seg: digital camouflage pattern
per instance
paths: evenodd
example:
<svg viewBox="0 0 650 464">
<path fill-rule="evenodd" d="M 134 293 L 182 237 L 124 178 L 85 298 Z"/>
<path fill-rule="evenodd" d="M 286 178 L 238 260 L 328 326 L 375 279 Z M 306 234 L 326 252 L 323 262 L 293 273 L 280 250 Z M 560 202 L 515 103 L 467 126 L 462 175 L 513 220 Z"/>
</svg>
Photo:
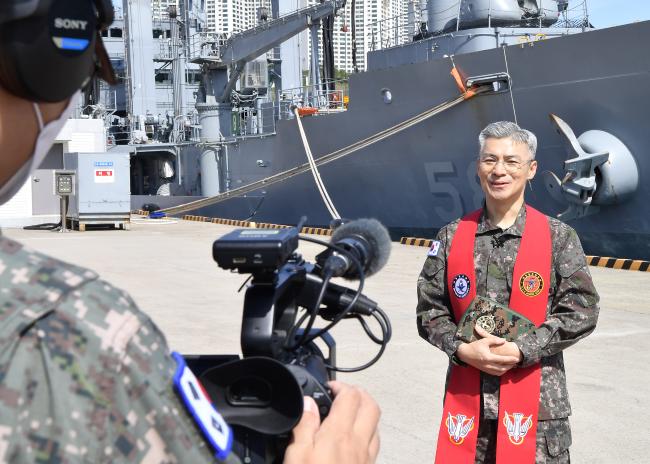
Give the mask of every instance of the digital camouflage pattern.
<svg viewBox="0 0 650 464">
<path fill-rule="evenodd" d="M 0 236 L 0 462 L 21 463 L 194 463 L 217 462 L 171 386 L 176 363 L 170 355 L 164 336 L 150 319 L 139 310 L 127 294 L 102 281 L 91 271 L 58 261 L 27 249 L 16 242 Z M 233 456 L 228 462 L 239 462 Z"/>
<path fill-rule="evenodd" d="M 536 449 L 535 464 L 570 464 L 570 455 L 569 450 L 572 440 L 570 427 L 568 418 L 563 418 L 538 422 L 536 437 Z M 498 421 L 486 419 L 479 422 L 479 430 L 477 439 L 475 461 L 481 464 L 496 464 L 496 442 Z"/>
<path fill-rule="evenodd" d="M 492 335 L 511 341 L 515 340 L 519 337 L 535 329 L 534 323 L 521 314 L 506 306 L 484 297 L 476 296 L 465 312 L 458 325 L 458 329 L 456 333 L 457 338 L 467 343 L 478 340 L 474 329 L 476 325 L 482 328 Z"/>
<path fill-rule="evenodd" d="M 554 218 L 548 218 L 551 231 L 552 251 L 550 284 L 544 283 L 544 287 L 549 289 L 546 320 L 541 326 L 515 340 L 523 355 L 522 366 L 529 366 L 541 361 L 542 374 L 540 398 L 539 421 L 566 418 L 571 414 L 562 351 L 588 335 L 595 329 L 599 310 L 598 305 L 599 297 L 594 287 L 578 236 L 572 228 Z M 452 312 L 446 284 L 446 262 L 451 242 L 458 225 L 459 219 L 441 229 L 436 237 L 441 243 L 437 256 L 427 257 L 418 280 L 417 326 L 420 336 L 446 353 L 451 360 L 461 342 L 456 336 L 457 325 Z M 514 224 L 505 231 L 493 225 L 482 214 L 477 228 L 475 244 L 476 295 L 484 296 L 506 306 L 509 302 L 513 269 L 525 222 L 526 212 L 523 206 Z M 485 419 L 497 419 L 500 381 L 499 377 L 481 373 L 481 386 L 483 411 Z"/>
</svg>

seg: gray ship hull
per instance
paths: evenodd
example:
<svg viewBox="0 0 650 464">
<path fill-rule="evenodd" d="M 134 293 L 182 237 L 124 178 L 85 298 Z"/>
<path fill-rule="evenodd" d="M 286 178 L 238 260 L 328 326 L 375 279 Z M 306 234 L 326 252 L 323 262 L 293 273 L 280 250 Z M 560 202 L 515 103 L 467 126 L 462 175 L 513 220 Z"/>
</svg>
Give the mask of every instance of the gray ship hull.
<svg viewBox="0 0 650 464">
<path fill-rule="evenodd" d="M 321 176 L 340 215 L 347 218 L 375 217 L 388 226 L 394 238 L 401 236 L 433 237 L 439 227 L 481 206 L 482 194 L 475 173 L 479 131 L 492 121 L 516 119 L 519 124 L 538 135 L 538 173 L 549 169 L 561 177 L 567 154 L 564 142 L 549 120 L 549 113 L 557 114 L 579 134 L 592 129 L 605 130 L 622 141 L 634 156 L 639 170 L 639 187 L 632 197 L 621 204 L 602 207 L 597 213 L 567 222 L 576 229 L 588 254 L 650 260 L 650 187 L 645 181 L 650 169 L 650 158 L 646 153 L 650 143 L 650 58 L 644 45 L 650 42 L 650 21 L 526 44 L 455 56 L 455 63 L 467 77 L 508 71 L 511 77 L 512 98 L 509 92 L 475 97 L 400 133 L 320 168 Z M 440 59 L 351 75 L 349 111 L 301 119 L 316 159 L 376 133 L 458 95 L 459 90 L 450 75 L 451 59 Z M 331 218 L 309 172 L 241 198 L 236 198 L 197 210 L 196 214 L 276 223 L 295 224 L 301 215 L 308 215 L 310 225 L 327 226 Z M 275 136 L 245 139 L 229 147 L 229 175 L 233 189 L 304 163 L 307 159 L 294 120 L 278 121 Z M 528 202 L 548 215 L 556 215 L 568 207 L 551 197 L 538 174 L 526 196 Z M 390 89 L 393 99 L 389 105 L 383 102 L 381 89 Z"/>
</svg>

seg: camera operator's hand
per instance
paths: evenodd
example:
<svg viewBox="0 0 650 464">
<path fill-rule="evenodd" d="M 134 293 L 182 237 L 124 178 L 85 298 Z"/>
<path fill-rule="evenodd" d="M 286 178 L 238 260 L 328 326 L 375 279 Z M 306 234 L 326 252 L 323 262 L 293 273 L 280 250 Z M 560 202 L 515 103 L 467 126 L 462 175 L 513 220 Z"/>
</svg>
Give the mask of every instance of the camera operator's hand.
<svg viewBox="0 0 650 464">
<path fill-rule="evenodd" d="M 298 425 L 294 428 L 292 441 L 285 453 L 284 464 L 371 464 L 375 462 L 379 451 L 378 423 L 381 412 L 375 400 L 366 392 L 359 388 L 338 382 L 329 382 L 335 396 L 329 415 L 321 424 L 317 406 L 312 398 L 306 396 L 303 415 Z"/>
</svg>

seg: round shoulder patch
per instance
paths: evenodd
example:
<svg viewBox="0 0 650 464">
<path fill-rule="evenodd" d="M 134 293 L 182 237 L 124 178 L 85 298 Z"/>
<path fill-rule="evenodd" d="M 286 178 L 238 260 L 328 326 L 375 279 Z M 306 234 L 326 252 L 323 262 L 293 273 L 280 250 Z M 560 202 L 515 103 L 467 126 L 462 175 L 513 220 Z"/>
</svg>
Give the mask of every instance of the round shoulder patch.
<svg viewBox="0 0 650 464">
<path fill-rule="evenodd" d="M 469 277 L 463 274 L 458 274 L 453 278 L 452 285 L 454 293 L 458 298 L 464 298 L 469 294 L 471 285 Z"/>
<path fill-rule="evenodd" d="M 529 297 L 533 297 L 538 295 L 542 291 L 544 287 L 544 283 L 542 278 L 540 274 L 533 271 L 525 272 L 520 279 L 519 284 L 520 289 L 523 294 Z"/>
</svg>

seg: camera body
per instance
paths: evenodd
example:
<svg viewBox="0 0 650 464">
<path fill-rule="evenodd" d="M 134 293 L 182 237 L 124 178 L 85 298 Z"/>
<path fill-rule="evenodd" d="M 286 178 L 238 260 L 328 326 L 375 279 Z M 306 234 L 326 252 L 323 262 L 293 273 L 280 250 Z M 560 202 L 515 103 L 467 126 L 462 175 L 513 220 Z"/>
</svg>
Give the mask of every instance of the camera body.
<svg viewBox="0 0 650 464">
<path fill-rule="evenodd" d="M 328 414 L 332 401 L 332 392 L 326 383 L 335 378 L 335 372 L 325 367 L 336 363 L 336 346 L 333 338 L 326 333 L 320 337 L 327 348 L 326 354 L 313 342 L 299 347 L 294 346 L 304 332 L 294 329 L 299 306 L 308 305 L 316 299 L 316 286 L 307 282 L 313 282 L 314 265 L 305 262 L 296 251 L 298 247 L 298 230 L 294 228 L 280 229 L 238 229 L 215 241 L 213 245 L 213 258 L 221 268 L 243 274 L 251 274 L 252 278 L 245 295 L 241 334 L 242 360 L 237 357 L 191 357 L 186 361 L 198 375 L 222 416 L 233 427 L 235 437 L 234 450 L 240 455 L 249 457 L 251 463 L 281 462 L 292 430 L 302 416 L 303 396 L 311 396 L 317 404 L 322 419 Z"/>
<path fill-rule="evenodd" d="M 303 396 L 310 396 L 316 401 L 322 420 L 329 414 L 332 402 L 332 393 L 328 385 L 337 371 L 354 372 L 367 368 L 381 357 L 391 336 L 390 320 L 375 302 L 361 294 L 365 277 L 379 270 L 387 262 L 391 243 L 387 230 L 375 219 L 360 219 L 343 225 L 335 230 L 331 243 L 299 236 L 300 227 L 275 229 L 239 229 L 225 235 L 213 243 L 213 259 L 224 269 L 251 276 L 245 295 L 240 339 L 242 356 L 210 356 L 186 357 L 187 364 L 198 377 L 220 413 L 234 431 L 233 450 L 249 464 L 282 462 L 291 431 L 301 418 L 303 411 Z M 343 319 L 357 320 L 370 339 L 381 347 L 374 358 L 361 367 L 343 368 L 336 366 L 336 344 L 328 330 Z M 299 239 L 315 242 L 328 247 L 327 251 L 318 255 L 315 264 L 306 262 L 297 251 Z M 331 279 L 337 276 L 359 279 L 357 290 L 332 283 Z M 383 334 L 377 337 L 365 321 L 366 317 L 374 318 Z M 317 316 L 329 323 L 323 329 L 312 328 Z M 307 310 L 299 316 L 300 308 Z"/>
</svg>

